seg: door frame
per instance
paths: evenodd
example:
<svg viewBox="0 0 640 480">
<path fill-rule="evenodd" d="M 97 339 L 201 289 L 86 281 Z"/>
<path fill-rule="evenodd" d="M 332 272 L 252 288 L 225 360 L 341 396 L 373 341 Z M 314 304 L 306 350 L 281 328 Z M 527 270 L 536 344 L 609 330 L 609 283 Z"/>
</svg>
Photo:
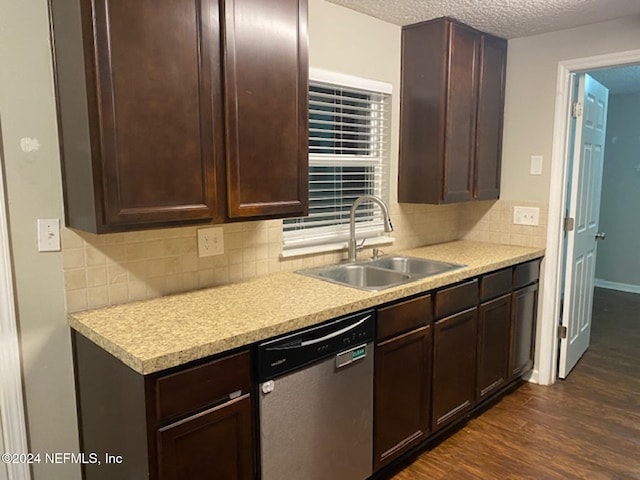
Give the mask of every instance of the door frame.
<svg viewBox="0 0 640 480">
<path fill-rule="evenodd" d="M 2 435 L 6 453 L 28 453 L 28 448 L 23 398 L 21 364 L 13 281 L 13 275 L 10 246 L 5 190 L 4 157 L 0 134 L 0 331 L 2 347 L 0 351 L 0 410 L 1 422 L 0 435 Z M 10 480 L 29 480 L 31 477 L 28 463 L 5 463 Z"/>
<path fill-rule="evenodd" d="M 548 385 L 554 384 L 558 377 L 558 327 L 560 319 L 560 310 L 564 252 L 563 245 L 563 222 L 566 206 L 568 158 L 570 137 L 571 79 L 571 74 L 593 69 L 628 65 L 640 63 L 640 50 L 626 51 L 562 61 L 558 63 L 551 165 L 550 170 L 549 211 L 544 273 L 542 281 L 542 299 L 540 307 L 540 351 L 537 380 L 539 384 Z"/>
</svg>

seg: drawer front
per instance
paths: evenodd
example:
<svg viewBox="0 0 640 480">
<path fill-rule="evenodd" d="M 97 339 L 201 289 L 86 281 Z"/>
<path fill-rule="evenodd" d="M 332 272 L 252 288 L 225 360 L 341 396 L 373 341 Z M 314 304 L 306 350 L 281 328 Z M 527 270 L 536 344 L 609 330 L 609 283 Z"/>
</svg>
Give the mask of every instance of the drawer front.
<svg viewBox="0 0 640 480">
<path fill-rule="evenodd" d="M 250 391 L 251 382 L 250 365 L 250 354 L 248 350 L 215 360 L 208 363 L 161 377 L 156 380 L 156 400 L 157 416 L 160 424 L 199 410 L 206 407 L 229 399 L 229 394 L 240 391 L 245 394 Z"/>
<path fill-rule="evenodd" d="M 404 332 L 427 325 L 432 321 L 432 302 L 431 295 L 425 295 L 378 309 L 377 314 L 377 339 L 383 339 Z"/>
<path fill-rule="evenodd" d="M 508 268 L 485 275 L 480 279 L 480 301 L 483 302 L 500 296 L 510 292 L 512 288 L 513 268 Z"/>
<path fill-rule="evenodd" d="M 532 261 L 520 264 L 515 267 L 513 279 L 513 288 L 517 289 L 532 283 L 538 280 L 541 260 L 537 259 Z"/>
<path fill-rule="evenodd" d="M 479 296 L 478 289 L 478 279 L 470 281 L 439 291 L 435 294 L 435 318 L 437 319 L 445 317 L 477 305 Z"/>
</svg>

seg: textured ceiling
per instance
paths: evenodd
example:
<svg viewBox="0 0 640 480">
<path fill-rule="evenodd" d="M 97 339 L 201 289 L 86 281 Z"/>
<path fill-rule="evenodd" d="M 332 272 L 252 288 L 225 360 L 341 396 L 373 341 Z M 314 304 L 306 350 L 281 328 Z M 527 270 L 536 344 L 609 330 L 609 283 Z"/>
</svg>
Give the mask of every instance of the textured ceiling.
<svg viewBox="0 0 640 480">
<path fill-rule="evenodd" d="M 611 68 L 599 70 L 594 70 L 589 72 L 590 75 L 609 89 L 610 94 L 619 94 L 640 93 L 640 65 L 627 66 Z"/>
<path fill-rule="evenodd" d="M 397 25 L 406 25 L 448 15 L 480 30 L 508 39 L 528 36 L 580 26 L 626 16 L 640 14 L 640 0 L 328 0 L 332 3 L 338 4 Z"/>
</svg>

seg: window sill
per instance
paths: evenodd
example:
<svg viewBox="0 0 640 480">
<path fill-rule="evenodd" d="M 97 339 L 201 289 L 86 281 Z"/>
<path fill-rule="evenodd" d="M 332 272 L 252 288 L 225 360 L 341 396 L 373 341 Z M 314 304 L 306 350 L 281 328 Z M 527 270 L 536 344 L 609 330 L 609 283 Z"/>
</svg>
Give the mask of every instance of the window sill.
<svg viewBox="0 0 640 480">
<path fill-rule="evenodd" d="M 345 250 L 349 247 L 347 242 L 337 242 L 337 243 L 317 245 L 306 247 L 293 248 L 281 251 L 280 258 L 290 258 L 300 256 L 334 252 Z M 363 248 L 371 247 L 375 246 L 392 244 L 395 240 L 395 237 L 381 236 L 379 237 L 373 237 L 366 239 Z"/>
</svg>

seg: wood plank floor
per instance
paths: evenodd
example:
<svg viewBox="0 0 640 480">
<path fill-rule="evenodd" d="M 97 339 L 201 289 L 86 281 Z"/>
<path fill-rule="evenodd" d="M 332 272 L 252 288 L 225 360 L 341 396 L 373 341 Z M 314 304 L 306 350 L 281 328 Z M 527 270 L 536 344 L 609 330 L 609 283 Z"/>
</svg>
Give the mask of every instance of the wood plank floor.
<svg viewBox="0 0 640 480">
<path fill-rule="evenodd" d="M 479 417 L 470 421 L 465 427 L 394 476 L 393 480 L 481 479 L 485 480 L 524 479 L 572 479 L 607 480 L 640 479 L 640 295 L 597 289 L 595 295 L 591 346 L 567 379 L 549 387 L 525 384 Z"/>
</svg>

